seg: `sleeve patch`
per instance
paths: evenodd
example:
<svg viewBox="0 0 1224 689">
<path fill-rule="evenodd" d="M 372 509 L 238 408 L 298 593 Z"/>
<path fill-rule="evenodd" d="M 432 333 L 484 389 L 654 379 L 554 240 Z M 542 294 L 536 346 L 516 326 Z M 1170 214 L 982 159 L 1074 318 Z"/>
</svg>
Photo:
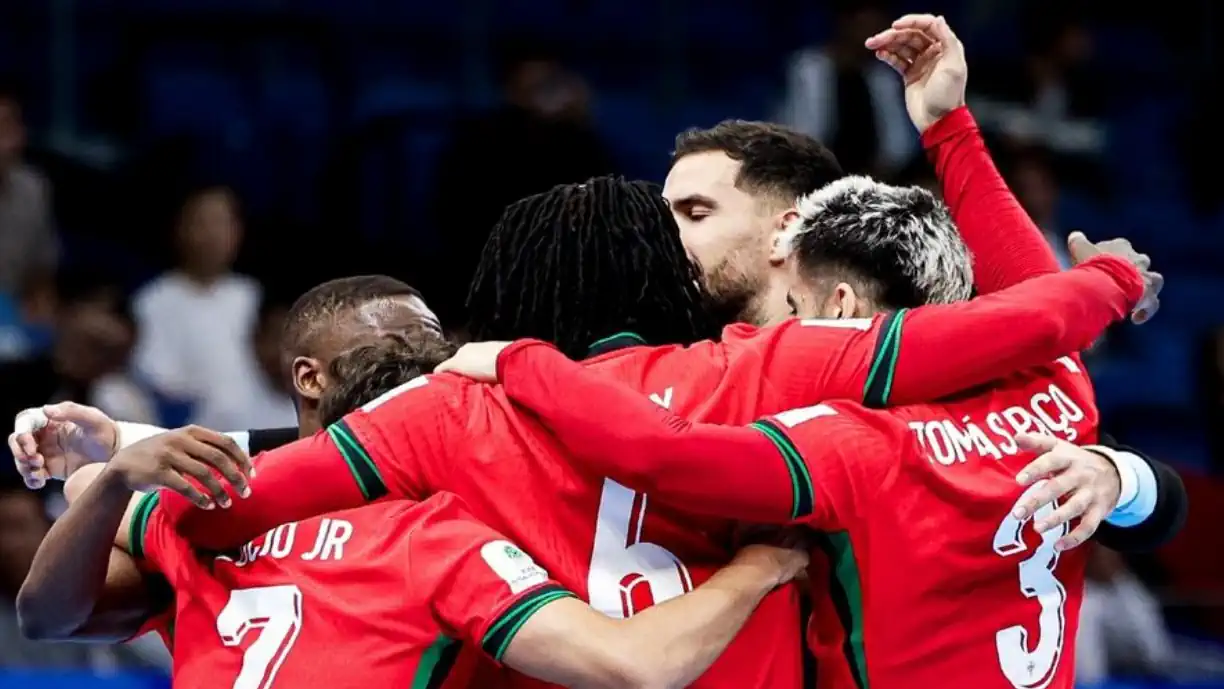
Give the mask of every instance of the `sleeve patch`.
<svg viewBox="0 0 1224 689">
<path fill-rule="evenodd" d="M 480 551 L 481 557 L 494 573 L 508 584 L 512 593 L 517 594 L 547 581 L 549 576 L 546 571 L 535 563 L 530 556 L 513 544 L 504 540 L 497 540 L 485 544 Z"/>
<path fill-rule="evenodd" d="M 792 428 L 808 421 L 825 416 L 836 415 L 837 412 L 830 406 L 822 404 L 812 406 L 787 410 L 775 415 L 774 419 L 787 428 Z"/>
</svg>

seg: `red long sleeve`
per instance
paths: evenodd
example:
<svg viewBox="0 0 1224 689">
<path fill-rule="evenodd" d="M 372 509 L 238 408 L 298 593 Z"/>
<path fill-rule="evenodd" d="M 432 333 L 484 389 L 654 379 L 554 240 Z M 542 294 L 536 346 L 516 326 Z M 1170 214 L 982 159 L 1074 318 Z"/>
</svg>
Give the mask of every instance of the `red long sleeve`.
<svg viewBox="0 0 1224 689">
<path fill-rule="evenodd" d="M 906 312 L 901 334 L 894 379 L 886 402 L 895 405 L 926 402 L 988 382 L 1004 374 L 1044 364 L 1061 356 L 1077 353 L 1089 347 L 1111 324 L 1124 318 L 1143 296 L 1143 282 L 1137 270 L 1125 260 L 1111 256 L 1098 256 L 1068 271 L 1040 276 L 987 296 L 956 304 L 925 307 Z"/>
<path fill-rule="evenodd" d="M 922 142 L 942 184 L 945 201 L 974 259 L 975 279 L 979 293 L 987 294 L 1036 276 L 1059 271 L 1058 261 L 1042 233 L 1015 198 L 995 166 L 974 119 L 966 107 L 961 107 L 946 115 L 923 133 Z"/>
<path fill-rule="evenodd" d="M 232 506 L 227 509 L 200 510 L 178 493 L 165 489 L 160 492 L 160 507 L 169 523 L 192 545 L 209 550 L 226 550 L 238 547 L 279 525 L 334 511 L 361 506 L 367 502 L 342 454 L 326 433 L 320 433 L 255 457 L 256 476 L 251 483 L 252 494 L 246 499 L 239 498 L 231 492 Z"/>
<path fill-rule="evenodd" d="M 761 433 L 749 427 L 695 425 L 673 415 L 630 388 L 572 362 L 554 348 L 539 341 L 525 340 L 508 347 L 498 358 L 499 376 L 510 399 L 538 416 L 564 446 L 572 459 L 585 463 L 593 471 L 691 512 L 761 523 L 784 523 L 792 519 L 794 498 L 791 477 L 773 444 Z"/>
<path fill-rule="evenodd" d="M 752 345 L 760 354 L 760 373 L 780 395 L 771 401 L 771 409 L 780 410 L 835 399 L 862 401 L 872 407 L 927 402 L 990 382 L 1004 374 L 1042 364 L 1086 348 L 1114 322 L 1126 316 L 1142 295 L 1143 286 L 1137 270 L 1121 259 L 1103 255 L 1065 272 L 1042 275 L 996 293 L 968 301 L 943 305 L 929 305 L 877 318 L 872 324 L 841 321 L 795 320 L 761 331 Z"/>
</svg>

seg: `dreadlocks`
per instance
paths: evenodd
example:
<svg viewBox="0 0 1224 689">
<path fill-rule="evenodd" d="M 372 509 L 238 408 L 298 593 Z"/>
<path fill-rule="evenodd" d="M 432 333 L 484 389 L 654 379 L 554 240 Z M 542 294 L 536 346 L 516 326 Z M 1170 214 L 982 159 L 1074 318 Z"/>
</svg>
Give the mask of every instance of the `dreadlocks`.
<svg viewBox="0 0 1224 689">
<path fill-rule="evenodd" d="M 581 184 L 561 185 L 508 206 L 487 240 L 468 297 L 472 338 L 479 340 L 531 337 L 550 341 L 570 357 L 582 358 L 594 341 L 623 331 L 632 331 L 654 343 L 688 343 L 717 336 L 720 323 L 707 308 L 708 301 L 699 280 L 699 271 L 686 255 L 674 220 L 656 185 L 606 175 Z"/>
</svg>

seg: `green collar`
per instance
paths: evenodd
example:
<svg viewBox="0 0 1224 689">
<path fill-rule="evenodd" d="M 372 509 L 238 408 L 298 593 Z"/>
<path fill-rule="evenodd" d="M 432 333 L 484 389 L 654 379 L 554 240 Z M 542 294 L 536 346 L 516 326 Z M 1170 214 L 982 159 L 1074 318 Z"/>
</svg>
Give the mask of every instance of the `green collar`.
<svg viewBox="0 0 1224 689">
<path fill-rule="evenodd" d="M 646 339 L 635 333 L 627 331 L 623 331 L 598 340 L 590 345 L 587 352 L 587 357 L 593 357 L 609 352 L 625 348 L 637 346 L 642 346 L 647 344 Z"/>
</svg>

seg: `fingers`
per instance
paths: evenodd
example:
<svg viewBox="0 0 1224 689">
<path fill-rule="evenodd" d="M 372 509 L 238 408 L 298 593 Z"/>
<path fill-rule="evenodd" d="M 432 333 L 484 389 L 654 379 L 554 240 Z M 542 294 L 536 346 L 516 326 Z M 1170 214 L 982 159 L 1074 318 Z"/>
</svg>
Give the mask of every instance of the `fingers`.
<svg viewBox="0 0 1224 689">
<path fill-rule="evenodd" d="M 944 44 L 949 50 L 958 51 L 962 50 L 960 42 L 943 17 L 929 14 L 910 14 L 893 21 L 892 28 L 902 30 L 906 29 L 920 31 L 928 35 L 936 42 Z"/>
<path fill-rule="evenodd" d="M 61 402 L 55 404 L 43 406 L 42 410 L 48 418 L 57 421 L 74 423 L 91 426 L 112 421 L 110 417 L 97 408 L 72 402 Z"/>
<path fill-rule="evenodd" d="M 1058 446 L 1058 440 L 1052 436 L 1043 434 L 1033 433 L 1021 433 L 1016 436 L 1015 440 L 1018 446 L 1021 450 L 1030 451 L 1038 453 L 1045 453 L 1049 452 Z"/>
<path fill-rule="evenodd" d="M 1072 458 L 1066 454 L 1051 451 L 1054 446 L 1036 451 L 1044 452 L 1022 469 L 1017 475 L 1016 479 L 1019 484 L 1027 486 L 1040 479 L 1065 470 L 1071 466 Z M 1029 451 L 1034 448 L 1027 448 L 1021 447 Z"/>
<path fill-rule="evenodd" d="M 1078 490 L 1050 513 L 1037 520 L 1034 524 L 1034 528 L 1039 534 L 1060 527 L 1085 514 L 1093 505 L 1093 493 L 1088 490 Z"/>
<path fill-rule="evenodd" d="M 1053 503 L 1076 486 L 1073 481 L 1064 475 L 1047 480 L 1043 483 L 1037 484 L 1037 489 L 1030 492 L 1018 503 L 1013 511 L 1013 516 L 1017 519 L 1024 520 L 1037 513 L 1039 509 L 1048 504 Z"/>
<path fill-rule="evenodd" d="M 1078 264 L 1102 252 L 1080 231 L 1075 231 L 1068 236 L 1067 245 L 1068 251 L 1074 263 Z"/>
<path fill-rule="evenodd" d="M 238 492 L 241 497 L 248 497 L 250 492 L 248 479 L 254 475 L 254 468 L 250 458 L 234 440 L 225 434 L 196 426 L 191 426 L 186 430 L 190 436 L 211 448 L 207 453 L 207 458 L 212 464 Z"/>
<path fill-rule="evenodd" d="M 1059 551 L 1069 550 L 1079 546 L 1088 541 L 1095 533 L 1103 521 L 1107 513 L 1104 509 L 1094 506 L 1088 510 L 1075 528 L 1056 542 L 1055 549 Z"/>
<path fill-rule="evenodd" d="M 8 438 L 8 447 L 14 458 L 15 465 L 27 488 L 34 490 L 42 489 L 50 478 L 49 472 L 45 468 L 45 459 L 38 450 L 37 442 L 31 433 L 11 433 Z"/>
<path fill-rule="evenodd" d="M 181 476 L 172 472 L 168 472 L 162 478 L 161 485 L 182 495 L 200 509 L 210 510 L 215 507 L 214 501 Z"/>
</svg>

